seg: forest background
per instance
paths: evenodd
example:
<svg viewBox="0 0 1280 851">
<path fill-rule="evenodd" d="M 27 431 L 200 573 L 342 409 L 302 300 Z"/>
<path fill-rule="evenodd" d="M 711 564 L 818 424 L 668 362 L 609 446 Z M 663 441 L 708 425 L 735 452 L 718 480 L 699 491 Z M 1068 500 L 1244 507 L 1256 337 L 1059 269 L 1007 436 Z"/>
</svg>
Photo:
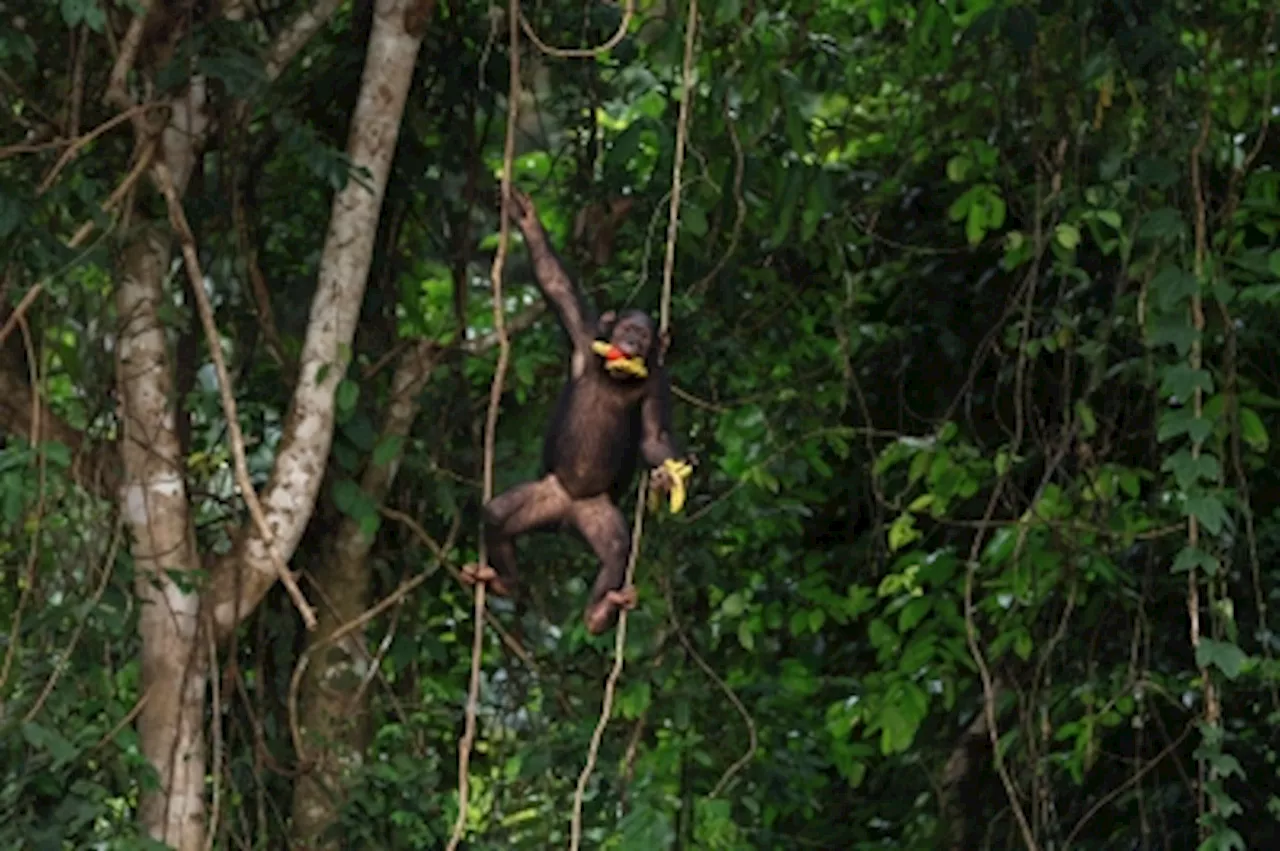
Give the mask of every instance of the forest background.
<svg viewBox="0 0 1280 851">
<path fill-rule="evenodd" d="M 471 663 L 472 595 L 454 574 L 477 550 L 486 404 L 498 353 L 491 289 L 508 107 L 515 106 L 513 181 L 532 194 L 580 284 L 598 305 L 657 309 L 688 22 L 696 20 L 671 319 L 677 431 L 700 460 L 685 512 L 648 517 L 619 691 L 583 801 L 586 846 L 616 849 L 1214 849 L 1275 847 L 1280 837 L 1280 669 L 1272 609 L 1280 592 L 1280 483 L 1270 438 L 1280 424 L 1280 135 L 1274 126 L 1280 57 L 1275 4 L 1258 0 L 839 0 L 488 4 L 455 0 L 0 1 L 0 623 L 0 848 L 443 848 L 458 812 L 458 747 Z M 568 842 L 573 797 L 612 662 L 613 636 L 587 637 L 579 613 L 595 563 L 573 538 L 551 535 L 525 546 L 526 604 L 489 601 L 464 847 L 542 849 Z M 498 489 L 537 474 L 540 434 L 565 370 L 562 332 L 541 305 L 522 245 L 513 237 L 503 274 L 510 355 L 494 456 Z"/>
</svg>

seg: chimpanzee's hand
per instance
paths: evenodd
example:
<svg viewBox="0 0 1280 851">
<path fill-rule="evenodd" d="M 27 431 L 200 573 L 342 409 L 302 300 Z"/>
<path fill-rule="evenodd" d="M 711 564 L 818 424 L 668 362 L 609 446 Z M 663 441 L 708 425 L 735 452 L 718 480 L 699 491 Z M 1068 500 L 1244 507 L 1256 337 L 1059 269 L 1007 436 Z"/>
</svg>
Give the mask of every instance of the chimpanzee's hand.
<svg viewBox="0 0 1280 851">
<path fill-rule="evenodd" d="M 657 493 L 666 493 L 670 495 L 670 509 L 673 514 L 679 512 L 683 506 L 686 495 L 686 484 L 691 475 L 696 459 L 691 455 L 686 461 L 669 459 L 650 473 L 651 506 L 655 507 Z"/>
<path fill-rule="evenodd" d="M 514 185 L 511 185 L 506 210 L 512 221 L 527 235 L 533 232 L 540 227 L 540 223 L 535 205 L 530 197 Z"/>
</svg>

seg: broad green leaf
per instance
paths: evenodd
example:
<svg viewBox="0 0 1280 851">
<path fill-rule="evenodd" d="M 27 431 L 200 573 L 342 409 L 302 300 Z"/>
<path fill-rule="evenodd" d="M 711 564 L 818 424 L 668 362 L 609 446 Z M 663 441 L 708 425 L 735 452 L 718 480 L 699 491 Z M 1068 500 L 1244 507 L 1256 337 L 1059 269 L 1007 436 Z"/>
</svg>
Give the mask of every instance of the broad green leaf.
<svg viewBox="0 0 1280 851">
<path fill-rule="evenodd" d="M 1092 409 L 1084 399 L 1077 399 L 1073 407 L 1076 415 L 1080 422 L 1083 436 L 1087 438 L 1091 437 L 1097 432 L 1097 421 Z"/>
<path fill-rule="evenodd" d="M 1203 453 L 1195 458 L 1189 448 L 1184 447 L 1163 461 L 1161 467 L 1162 471 L 1173 473 L 1180 490 L 1187 491 L 1197 484 L 1203 482 L 1215 482 L 1220 478 L 1222 471 L 1218 459 L 1211 454 Z"/>
<path fill-rule="evenodd" d="M 1015 654 L 1025 662 L 1029 659 L 1033 650 L 1033 640 L 1029 632 L 1025 629 L 1020 629 L 1015 636 L 1013 646 Z"/>
<path fill-rule="evenodd" d="M 923 511 L 935 503 L 936 495 L 932 493 L 924 493 L 914 499 L 908 506 L 908 512 L 917 513 Z"/>
<path fill-rule="evenodd" d="M 375 466 L 383 467 L 387 465 L 400 455 L 404 441 L 404 437 L 399 435 L 388 435 L 379 439 L 374 449 L 372 461 Z"/>
<path fill-rule="evenodd" d="M 1228 679 L 1233 680 L 1237 678 L 1248 659 L 1247 655 L 1234 643 L 1216 640 L 1201 636 L 1196 651 L 1196 662 L 1199 667 L 1207 667 L 1212 666 L 1218 668 Z"/>
<path fill-rule="evenodd" d="M 1017 543 L 1018 532 L 1016 526 L 1003 526 L 994 533 L 984 550 L 983 560 L 993 566 L 998 566 L 1006 561 L 1012 554 Z"/>
<path fill-rule="evenodd" d="M 727 596 L 721 605 L 721 610 L 726 617 L 736 618 L 740 616 L 746 611 L 746 602 L 742 592 L 733 592 Z"/>
<path fill-rule="evenodd" d="M 1160 394 L 1176 397 L 1180 402 L 1187 403 L 1197 389 L 1207 394 L 1213 393 L 1214 387 L 1211 374 L 1206 369 L 1194 369 L 1187 363 L 1177 363 L 1163 368 L 1160 389 Z"/>
<path fill-rule="evenodd" d="M 1210 577 L 1217 575 L 1221 566 L 1219 559 L 1209 553 L 1195 547 L 1187 546 L 1180 551 L 1173 564 L 1172 571 L 1176 573 L 1184 573 L 1196 569 L 1200 570 Z"/>
<path fill-rule="evenodd" d="M 1202 442 L 1208 439 L 1213 430 L 1213 423 L 1205 418 L 1198 418 L 1190 407 L 1167 410 L 1160 417 L 1157 434 L 1157 440 L 1162 443 L 1184 434 L 1194 441 Z"/>
<path fill-rule="evenodd" d="M 891 552 L 895 552 L 920 538 L 922 534 L 915 526 L 915 516 L 910 514 L 902 514 L 893 521 L 888 532 L 888 545 Z"/>
<path fill-rule="evenodd" d="M 948 179 L 956 183 L 961 183 L 965 181 L 972 166 L 972 161 L 967 155 L 959 154 L 951 158 L 948 162 L 946 168 Z"/>
<path fill-rule="evenodd" d="M 1210 493 L 1202 493 L 1187 497 L 1185 510 L 1188 515 L 1196 518 L 1203 526 L 1208 533 L 1215 536 L 1221 533 L 1229 519 L 1226 509 L 1221 499 Z"/>
<path fill-rule="evenodd" d="M 1074 225 L 1066 223 L 1060 223 L 1055 230 L 1055 237 L 1058 243 L 1064 248 L 1068 250 L 1074 250 L 1080 244 L 1081 236 L 1078 228 Z"/>
<path fill-rule="evenodd" d="M 1258 413 L 1249 407 L 1241 406 L 1239 410 L 1241 437 L 1253 451 L 1261 453 L 1266 452 L 1269 446 L 1269 435 Z"/>
<path fill-rule="evenodd" d="M 339 383 L 336 396 L 338 411 L 343 414 L 347 414 L 354 410 L 360 394 L 360 387 L 356 382 L 348 378 L 344 378 Z"/>
<path fill-rule="evenodd" d="M 1185 229 L 1181 215 L 1176 209 L 1165 207 L 1150 212 L 1143 218 L 1139 227 L 1138 236 L 1141 239 L 1168 240 L 1175 238 L 1183 234 Z"/>
<path fill-rule="evenodd" d="M 899 613 L 898 630 L 901 634 L 905 634 L 914 628 L 928 613 L 932 607 L 932 600 L 928 597 L 918 597 L 909 601 Z"/>
<path fill-rule="evenodd" d="M 1160 311 L 1169 312 L 1196 293 L 1199 289 L 1197 280 L 1194 276 L 1173 265 L 1166 265 L 1154 277 L 1150 286 Z M 1183 320 L 1190 324 L 1189 316 Z"/>
<path fill-rule="evenodd" d="M 364 495 L 358 484 L 352 478 L 341 478 L 334 482 L 331 493 L 334 505 L 341 513 L 354 518 L 358 516 L 358 508 Z"/>
</svg>

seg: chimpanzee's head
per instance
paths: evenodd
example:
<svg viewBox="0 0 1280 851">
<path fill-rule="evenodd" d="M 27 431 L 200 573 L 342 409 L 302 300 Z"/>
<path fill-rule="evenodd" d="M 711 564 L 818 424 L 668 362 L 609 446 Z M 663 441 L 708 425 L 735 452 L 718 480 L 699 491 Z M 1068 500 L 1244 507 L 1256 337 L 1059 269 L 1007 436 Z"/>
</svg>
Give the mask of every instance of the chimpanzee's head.
<svg viewBox="0 0 1280 851">
<path fill-rule="evenodd" d="M 654 325 L 649 316 L 642 310 L 628 310 L 619 315 L 614 311 L 607 311 L 599 319 L 599 331 L 602 336 L 619 349 L 628 357 L 637 357 L 648 358 L 654 341 Z"/>
<path fill-rule="evenodd" d="M 642 361 L 649 360 L 653 351 L 656 337 L 653 322 L 645 312 L 640 310 L 628 310 L 620 314 L 610 310 L 601 315 L 598 322 L 597 331 L 599 337 L 605 340 L 624 357 L 628 359 L 638 358 Z M 617 378 L 626 378 L 626 372 L 610 370 L 610 374 Z"/>
</svg>

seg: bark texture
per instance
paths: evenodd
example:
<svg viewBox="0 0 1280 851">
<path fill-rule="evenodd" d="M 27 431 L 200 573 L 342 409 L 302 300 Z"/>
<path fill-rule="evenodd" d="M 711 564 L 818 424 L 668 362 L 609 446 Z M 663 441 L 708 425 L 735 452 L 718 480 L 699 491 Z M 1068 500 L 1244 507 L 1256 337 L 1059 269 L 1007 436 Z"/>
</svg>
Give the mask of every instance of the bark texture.
<svg viewBox="0 0 1280 851">
<path fill-rule="evenodd" d="M 199 851 L 205 835 L 204 781 L 206 754 L 203 731 L 206 660 L 198 640 L 199 596 L 191 589 L 184 591 L 173 578 L 190 575 L 199 565 L 194 545 L 180 447 L 175 427 L 172 366 L 164 329 L 157 310 L 165 302 L 164 279 L 170 258 L 168 236 L 147 227 L 127 246 L 121 260 L 116 302 L 120 320 L 117 356 L 123 436 L 121 444 L 123 475 L 119 500 L 132 540 L 141 645 L 144 704 L 137 721 L 141 750 L 159 775 L 158 788 L 142 791 L 140 819 L 149 836 L 184 851 Z"/>
<path fill-rule="evenodd" d="M 184 851 L 203 851 L 206 844 L 206 780 L 205 697 L 209 672 L 207 624 L 202 618 L 203 599 L 194 588 L 195 572 L 202 566 L 193 535 L 182 448 L 177 429 L 174 365 L 158 309 L 173 299 L 164 289 L 172 258 L 170 232 L 135 219 L 134 235 L 118 263 L 117 304 L 120 325 L 116 356 L 122 435 L 120 447 L 119 499 L 131 539 L 136 575 L 144 698 L 137 725 L 142 752 L 158 774 L 158 786 L 142 791 L 138 820 L 149 837 Z M 156 129 L 139 117 L 134 124 L 140 153 L 156 144 L 156 158 L 167 168 L 178 197 L 182 197 L 204 151 L 211 125 L 207 80 L 194 74 L 185 90 L 168 101 L 168 123 Z M 105 99 L 125 110 L 136 102 L 127 87 L 153 3 L 144 1 L 121 43 Z M 294 29 L 291 46 L 272 55 L 285 62 L 337 5 L 324 0 Z M 233 19 L 244 12 L 241 4 L 232 0 L 222 5 L 223 14 Z M 182 34 L 168 33 L 170 43 Z"/>
</svg>

